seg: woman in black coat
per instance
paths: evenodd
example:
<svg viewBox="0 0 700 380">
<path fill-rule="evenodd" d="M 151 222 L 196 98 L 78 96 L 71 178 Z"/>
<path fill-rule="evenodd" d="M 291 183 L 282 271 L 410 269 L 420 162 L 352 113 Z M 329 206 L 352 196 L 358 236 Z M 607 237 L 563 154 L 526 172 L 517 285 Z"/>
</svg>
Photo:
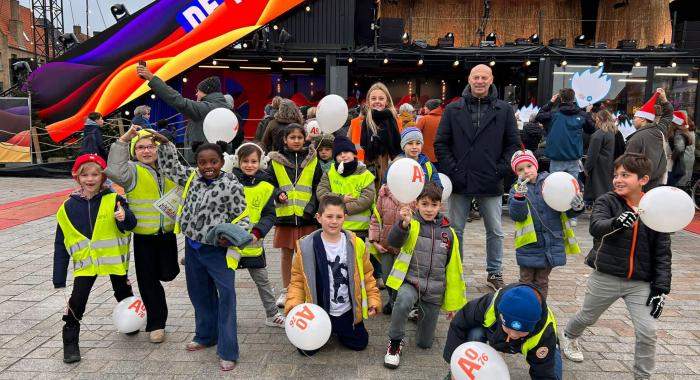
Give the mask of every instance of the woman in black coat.
<svg viewBox="0 0 700 380">
<path fill-rule="evenodd" d="M 596 124 L 596 130 L 591 136 L 589 144 L 584 168 L 586 175 L 586 180 L 584 190 L 584 199 L 591 202 L 612 189 L 613 164 L 615 157 L 615 136 L 617 132 L 615 120 L 608 110 L 601 110 L 596 113 L 594 117 Z"/>
</svg>

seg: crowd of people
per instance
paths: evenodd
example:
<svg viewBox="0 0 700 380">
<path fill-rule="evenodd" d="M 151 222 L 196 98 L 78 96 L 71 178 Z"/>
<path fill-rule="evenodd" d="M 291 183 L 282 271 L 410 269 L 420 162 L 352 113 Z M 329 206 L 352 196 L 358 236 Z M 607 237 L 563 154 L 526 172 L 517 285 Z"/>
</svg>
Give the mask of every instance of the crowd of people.
<svg viewBox="0 0 700 380">
<path fill-rule="evenodd" d="M 258 289 L 269 327 L 284 327 L 287 312 L 306 301 L 317 304 L 329 314 L 333 333 L 349 350 L 362 350 L 369 344 L 365 320 L 381 313 L 390 316 L 384 366 L 399 368 L 408 319 L 417 321 L 416 347 L 431 348 L 441 309 L 451 321 L 443 356 L 449 363 L 453 350 L 465 341 L 482 341 L 503 352 L 524 354 L 535 379 L 562 379 L 562 355 L 573 361 L 585 360 L 579 338 L 615 300 L 622 298 L 630 312 L 636 336 L 633 376 L 647 380 L 653 373 L 656 342 L 656 322 L 671 284 L 671 244 L 669 234 L 652 231 L 638 218 L 637 209 L 643 192 L 663 184 L 680 184 L 688 180 L 694 157 L 694 127 L 684 112 L 675 112 L 662 89 L 633 115 L 637 131 L 624 142 L 611 112 L 603 106 L 577 107 L 575 91 L 564 87 L 519 131 L 512 106 L 499 98 L 489 66 L 479 64 L 472 69 L 462 96 L 450 105 L 433 98 L 420 107 L 405 103 L 396 108 L 385 84 L 372 84 L 362 105 L 352 110 L 345 126 L 331 135 L 322 133 L 312 108 L 299 109 L 291 100 L 274 97 L 257 129 L 254 142 L 205 142 L 201 121 L 212 108 L 234 106 L 223 97 L 218 77 L 205 78 L 197 87 L 197 100 L 186 99 L 141 65 L 137 72 L 158 96 L 189 119 L 183 161 L 165 127 L 148 129 L 149 108 L 139 108 L 132 127 L 106 152 L 96 140 L 75 162 L 72 174 L 81 187 L 59 209 L 53 285 L 65 288 L 68 263 L 73 262 L 74 281 L 63 328 L 64 362 L 80 361 L 79 332 L 87 298 L 97 275 L 110 275 L 117 302 L 133 294 L 128 281 L 129 233 L 133 234 L 134 255 L 139 291 L 147 310 L 150 342 L 158 343 L 166 340 L 167 304 L 162 284 L 179 275 L 176 232 L 185 235 L 184 266 L 188 293 L 195 311 L 195 337 L 185 348 L 191 352 L 216 345 L 222 371 L 233 370 L 239 357 L 236 321 L 235 270 L 248 269 Z M 585 261 L 593 270 L 581 310 L 559 331 L 554 313 L 547 306 L 549 276 L 554 267 L 566 265 L 568 255 L 581 253 L 573 228 L 587 207 L 591 209 L 589 230 L 595 242 Z M 485 282 L 493 291 L 467 303 L 462 260 L 464 230 L 475 203 L 485 226 Z M 387 173 L 394 161 L 403 158 L 415 160 L 423 170 L 425 186 L 415 202 L 407 205 L 398 201 L 387 184 Z M 543 184 L 550 172 L 565 171 L 582 182 L 567 212 L 554 211 L 543 198 Z M 520 271 L 518 279 L 503 279 L 504 234 L 502 228 L 504 192 L 511 220 L 515 221 L 514 252 Z M 178 186 L 184 188 L 176 221 L 162 215 L 152 204 Z M 278 295 L 267 274 L 266 254 L 280 254 L 282 281 Z M 446 174 L 453 184 L 449 204 L 443 204 L 443 186 L 437 172 Z M 222 172 L 225 151 L 234 150 L 234 170 Z M 86 136 L 100 126 L 101 114 L 90 114 Z M 274 227 L 273 252 L 265 252 L 262 242 Z M 108 178 L 125 190 L 125 197 L 117 195 L 104 183 Z M 298 349 L 305 356 L 317 352 Z"/>
</svg>

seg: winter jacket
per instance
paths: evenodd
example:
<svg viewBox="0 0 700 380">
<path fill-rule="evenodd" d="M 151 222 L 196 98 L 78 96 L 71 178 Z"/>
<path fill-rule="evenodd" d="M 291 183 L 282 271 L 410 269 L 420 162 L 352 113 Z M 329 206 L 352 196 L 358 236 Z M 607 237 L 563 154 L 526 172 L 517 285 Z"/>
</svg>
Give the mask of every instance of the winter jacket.
<svg viewBox="0 0 700 380">
<path fill-rule="evenodd" d="M 134 116 L 136 117 L 132 118 L 131 123 L 133 125 L 138 125 L 143 128 L 151 128 L 151 125 L 149 121 L 142 116 Z"/>
<path fill-rule="evenodd" d="M 622 133 L 618 130 L 615 134 L 615 144 L 614 155 L 614 159 L 616 159 L 623 154 L 624 154 L 626 146 L 625 145 L 625 139 Z"/>
<path fill-rule="evenodd" d="M 627 140 L 626 153 L 638 153 L 642 154 L 650 160 L 652 165 L 652 169 L 649 182 L 643 190 L 648 191 L 661 185 L 667 171 L 666 157 L 663 146 L 665 139 L 665 134 L 673 119 L 673 107 L 669 102 L 661 103 L 662 109 L 662 114 L 658 123 L 650 123 L 631 134 Z"/>
<path fill-rule="evenodd" d="M 136 165 L 146 169 L 156 178 L 158 183 L 162 185 L 163 178 L 161 174 L 157 169 L 145 164 L 135 161 L 130 160 L 130 143 L 125 143 L 118 140 L 112 144 L 107 161 L 108 166 L 105 172 L 106 176 L 118 185 L 124 188 L 125 192 L 133 190 L 136 185 L 137 171 Z"/>
<path fill-rule="evenodd" d="M 497 99 L 497 88 L 492 85 L 486 98 L 473 98 L 468 85 L 465 89 L 460 100 L 449 104 L 444 110 L 434 145 L 437 158 L 442 172 L 449 176 L 452 182 L 454 193 L 470 196 L 498 196 L 503 194 L 503 176 L 510 171 L 510 159 L 519 146 L 520 141 L 513 109 L 507 102 Z M 480 119 L 477 115 L 482 115 Z"/>
<path fill-rule="evenodd" d="M 297 241 L 297 248 L 293 257 L 291 279 L 288 289 L 284 311 L 287 315 L 291 309 L 299 304 L 308 302 L 320 305 L 320 299 L 323 295 L 319 295 L 317 283 L 328 281 L 327 268 L 318 268 L 317 261 L 328 263 L 326 257 L 318 257 L 314 245 L 314 240 L 322 233 L 320 229 Z M 346 235 L 346 252 L 348 273 L 354 273 L 348 278 L 349 282 L 348 289 L 352 289 L 352 308 L 354 316 L 354 325 L 363 321 L 360 276 L 355 257 L 355 235 L 351 232 L 343 230 Z M 368 308 L 374 307 L 377 311 L 382 308 L 380 293 L 376 285 L 373 268 L 366 250 L 363 256 L 363 266 L 365 285 L 368 303 Z M 330 292 L 330 287 L 324 290 Z M 323 307 L 330 307 L 327 305 L 321 305 Z"/>
<path fill-rule="evenodd" d="M 294 152 L 290 151 L 285 148 L 281 151 L 274 151 L 267 154 L 271 161 L 277 162 L 283 165 L 289 178 L 292 183 L 296 183 L 301 174 L 303 169 L 316 157 L 316 150 L 311 146 L 303 148 L 300 152 Z M 312 194 L 310 199 L 304 210 L 304 216 L 301 218 L 294 215 L 277 218 L 275 225 L 289 225 L 294 226 L 317 225 L 315 215 L 318 204 L 318 200 L 316 196 L 316 190 L 323 174 L 320 165 L 316 165 L 313 177 L 312 186 Z M 268 171 L 270 178 L 270 183 L 276 188 L 273 196 L 276 203 L 281 193 L 279 190 L 279 180 L 275 177 L 271 162 Z"/>
<path fill-rule="evenodd" d="M 180 186 L 185 187 L 191 174 L 195 173 L 183 202 L 182 212 L 178 219 L 182 233 L 188 238 L 197 242 L 211 244 L 205 241 L 208 231 L 219 224 L 230 223 L 246 210 L 246 203 L 242 185 L 232 173 L 221 172 L 218 178 L 208 182 L 201 176 L 196 168 L 187 167 L 181 164 L 178 158 L 175 146 L 171 142 L 160 146 L 158 150 L 158 163 L 164 175 Z M 250 227 L 250 219 L 246 216 L 236 224 L 248 231 Z"/>
<path fill-rule="evenodd" d="M 690 145 L 691 141 L 688 135 L 677 129 L 670 141 L 671 145 L 673 165 L 671 171 L 675 177 L 679 179 L 685 176 L 686 167 L 684 158 L 686 147 Z M 676 185 L 682 185 L 682 183 L 676 182 Z"/>
<path fill-rule="evenodd" d="M 483 327 L 486 312 L 493 301 L 494 293 L 490 293 L 471 301 L 457 312 L 450 324 L 443 354 L 443 359 L 449 363 L 453 352 L 460 345 L 468 341 L 469 332 L 473 329 Z M 555 355 L 559 353 L 557 349 L 558 338 L 553 327 L 549 325 L 545 329 L 537 346 L 529 350 L 525 359 L 530 366 L 529 373 L 533 380 L 557 380 L 555 373 Z M 507 334 L 503 331 L 501 318 L 497 317 L 495 322 L 491 327 L 486 329 L 487 344 L 498 351 L 511 354 L 521 353 L 523 344 L 529 336 L 521 339 L 507 341 Z M 548 308 L 546 302 L 540 295 L 542 311 L 541 318 L 533 330 L 538 333 L 546 324 Z M 517 286 L 529 286 L 539 294 L 536 288 L 528 284 L 511 284 L 501 289 L 495 302 L 495 315 L 499 316 L 498 305 L 501 295 L 506 291 Z M 544 353 L 542 358 L 538 357 Z"/>
<path fill-rule="evenodd" d="M 517 222 L 525 222 L 529 212 L 532 217 L 537 238 L 537 242 L 526 245 L 516 249 L 516 260 L 519 267 L 540 268 L 560 266 L 565 265 L 567 260 L 565 250 L 563 236 L 563 228 L 561 220 L 561 212 L 554 210 L 545 203 L 542 193 L 543 182 L 548 176 L 549 172 L 539 172 L 535 183 L 527 182 L 527 189 L 526 198 L 518 199 L 514 197 L 515 189 L 511 187 L 509 201 L 509 212 L 511 219 Z M 571 210 L 565 211 L 569 219 L 582 213 Z"/>
<path fill-rule="evenodd" d="M 203 122 L 207 114 L 212 110 L 218 108 L 230 108 L 222 93 L 218 92 L 211 93 L 204 96 L 201 101 L 197 101 L 185 98 L 176 90 L 167 85 L 163 80 L 156 76 L 147 83 L 156 96 L 175 109 L 189 120 L 186 131 L 184 156 L 189 163 L 194 163 L 194 154 L 191 149 L 193 142 L 203 142 L 207 141 L 203 131 Z"/>
<path fill-rule="evenodd" d="M 413 285 L 418 289 L 422 301 L 433 304 L 442 305 L 446 287 L 446 272 L 453 244 L 460 244 L 454 241 L 449 222 L 445 217 L 439 214 L 434 221 L 429 222 L 424 220 L 418 212 L 414 212 L 413 218 L 421 224 L 418 237 L 404 281 Z M 402 226 L 402 221 L 398 220 L 390 230 L 387 239 L 390 246 L 400 250 L 409 236 L 409 229 Z"/>
<path fill-rule="evenodd" d="M 613 167 L 615 150 L 616 139 L 615 134 L 598 129 L 591 137 L 586 159 L 584 165 L 584 169 L 587 175 L 584 190 L 584 198 L 588 201 L 593 201 L 603 194 L 612 190 Z"/>
<path fill-rule="evenodd" d="M 71 194 L 64 204 L 65 210 L 69 220 L 76 230 L 89 239 L 91 239 L 96 222 L 98 212 L 101 202 L 103 196 L 114 192 L 110 189 L 105 189 L 88 200 L 75 193 Z M 56 288 L 65 287 L 70 257 L 64 243 L 64 234 L 59 224 L 57 223 L 55 235 L 54 248 L 53 283 Z M 124 232 L 132 230 L 136 227 L 137 223 L 136 217 L 130 209 L 127 201 L 122 196 L 117 196 L 117 203 L 121 202 L 123 208 L 125 212 L 125 219 L 121 222 L 117 221 L 116 224 L 120 231 Z"/>
<path fill-rule="evenodd" d="M 256 129 L 255 138 L 256 141 L 262 141 L 266 131 L 269 123 L 274 117 L 271 115 L 266 115 L 259 123 Z"/>
<path fill-rule="evenodd" d="M 540 143 L 544 134 L 544 130 L 539 123 L 525 123 L 521 132 L 521 139 L 525 148 L 533 152 L 537 151 Z"/>
<path fill-rule="evenodd" d="M 594 205 L 590 221 L 589 233 L 594 237 L 594 245 L 586 259 L 588 265 L 600 272 L 627 279 L 650 282 L 652 286 L 666 293 L 670 292 L 671 282 L 671 262 L 672 256 L 670 234 L 653 231 L 649 228 L 639 219 L 633 228 L 623 229 L 613 232 L 613 221 L 621 214 L 626 211 L 634 211 L 627 203 L 625 199 L 612 192 L 608 192 L 597 199 Z M 601 247 L 601 239 L 606 235 Z"/>
<path fill-rule="evenodd" d="M 388 253 L 395 255 L 399 253 L 400 249 L 389 246 L 388 238 L 389 232 L 394 224 L 400 219 L 399 211 L 401 207 L 401 203 L 393 196 L 388 186 L 384 183 L 379 190 L 376 202 L 376 207 L 381 219 L 381 224 L 374 212 L 370 219 L 369 242 L 377 242 L 390 252 Z"/>
<path fill-rule="evenodd" d="M 80 154 L 96 154 L 106 160 L 108 155 L 106 150 L 105 150 L 103 138 L 100 126 L 94 121 L 90 119 L 87 119 L 83 131 L 83 141 L 82 139 Z"/>
<path fill-rule="evenodd" d="M 268 124 L 262 140 L 263 148 L 267 151 L 279 151 L 283 148 L 283 144 L 284 134 L 287 125 L 299 122 L 296 120 L 288 120 L 273 118 Z"/>
<path fill-rule="evenodd" d="M 684 176 L 679 179 L 678 182 L 680 184 L 685 184 L 689 182 L 692 178 L 694 165 L 696 159 L 695 154 L 696 135 L 695 135 L 694 131 L 690 131 L 689 135 L 690 137 L 690 144 L 687 145 L 683 154 L 683 158 L 685 170 Z"/>
<path fill-rule="evenodd" d="M 367 186 L 368 187 L 363 188 L 359 197 L 353 201 L 345 203 L 347 215 L 354 215 L 370 209 L 374 203 L 376 196 L 376 192 L 374 182 Z M 323 174 L 316 190 L 317 199 L 321 199 L 328 194 L 334 194 L 331 190 L 331 184 L 327 173 L 323 173 Z M 354 173 L 349 175 L 360 175 L 369 170 L 367 168 L 363 163 L 358 161 L 357 167 Z M 347 194 L 335 194 L 342 196 Z"/>
<path fill-rule="evenodd" d="M 583 133 L 592 134 L 595 132 L 595 124 L 590 114 L 573 103 L 562 103 L 553 109 L 553 104 L 549 101 L 540 110 L 536 116 L 536 121 L 544 125 L 547 131 L 545 155 L 553 161 L 568 161 L 581 159 L 583 155 Z"/>
<path fill-rule="evenodd" d="M 432 110 L 417 121 L 416 127 L 422 132 L 424 139 L 423 152 L 428 158 L 433 163 L 437 162 L 434 146 L 439 124 L 442 117 L 443 111 L 443 107 L 437 107 L 436 109 Z"/>
</svg>

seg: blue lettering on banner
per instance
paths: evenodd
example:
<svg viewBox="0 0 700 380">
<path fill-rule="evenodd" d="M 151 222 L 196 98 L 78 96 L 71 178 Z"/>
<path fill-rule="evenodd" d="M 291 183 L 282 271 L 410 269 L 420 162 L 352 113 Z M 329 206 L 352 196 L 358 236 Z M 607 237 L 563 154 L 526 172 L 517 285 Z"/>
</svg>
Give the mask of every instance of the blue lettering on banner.
<svg viewBox="0 0 700 380">
<path fill-rule="evenodd" d="M 212 14 L 217 7 L 222 4 L 226 0 L 193 0 L 190 4 L 183 8 L 177 16 L 177 21 L 188 33 L 202 23 L 208 16 Z M 234 0 L 235 3 L 240 4 L 243 0 Z"/>
</svg>

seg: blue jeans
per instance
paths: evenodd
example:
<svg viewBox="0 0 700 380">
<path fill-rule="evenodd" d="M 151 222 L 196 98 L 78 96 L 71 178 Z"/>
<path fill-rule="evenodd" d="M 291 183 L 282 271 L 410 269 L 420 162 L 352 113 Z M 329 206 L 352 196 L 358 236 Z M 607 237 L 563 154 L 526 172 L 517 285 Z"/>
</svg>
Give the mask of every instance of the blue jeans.
<svg viewBox="0 0 700 380">
<path fill-rule="evenodd" d="M 334 333 L 337 337 L 340 344 L 354 351 L 362 351 L 368 346 L 368 332 L 365 327 L 363 322 L 354 325 L 354 310 L 351 309 L 340 316 L 335 316 L 329 315 L 333 335 Z M 320 349 L 308 351 L 297 348 L 298 352 L 306 356 L 311 356 L 317 353 Z"/>
<path fill-rule="evenodd" d="M 475 327 L 470 330 L 467 335 L 467 341 L 476 341 L 488 344 L 486 333 L 486 329 L 483 327 Z M 554 353 L 555 357 L 555 375 L 557 380 L 561 380 L 563 376 L 563 366 L 561 354 L 558 344 Z"/>
<path fill-rule="evenodd" d="M 496 196 L 494 197 L 477 197 L 476 199 L 484 224 L 486 232 L 486 269 L 489 274 L 500 273 L 503 253 L 503 241 L 504 235 L 502 231 L 501 217 L 502 213 L 502 196 Z M 450 221 L 460 241 L 460 253 L 462 252 L 463 238 L 463 234 L 473 197 L 454 193 L 450 196 L 449 203 L 449 209 Z"/>
<path fill-rule="evenodd" d="M 566 172 L 568 173 L 578 180 L 580 171 L 581 171 L 580 167 L 579 160 L 557 161 L 552 160 L 550 163 L 549 172 L 552 173 L 558 171 Z"/>
<path fill-rule="evenodd" d="M 217 353 L 222 360 L 237 361 L 239 357 L 239 350 L 237 336 L 235 278 L 235 271 L 228 268 L 225 257 L 227 248 L 203 244 L 198 248 L 194 248 L 187 242 L 185 246 L 185 270 L 188 294 L 195 311 L 195 320 L 196 328 L 194 342 L 207 346 L 217 345 Z"/>
</svg>

